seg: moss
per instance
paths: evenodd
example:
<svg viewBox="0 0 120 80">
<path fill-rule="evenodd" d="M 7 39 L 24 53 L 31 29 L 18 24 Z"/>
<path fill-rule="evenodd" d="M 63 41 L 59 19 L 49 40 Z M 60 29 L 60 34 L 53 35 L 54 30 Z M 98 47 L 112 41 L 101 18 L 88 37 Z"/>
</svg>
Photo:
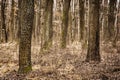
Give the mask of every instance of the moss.
<svg viewBox="0 0 120 80">
<path fill-rule="evenodd" d="M 26 67 L 25 70 L 26 73 L 32 71 L 32 67 L 30 66 L 28 67 Z"/>
<path fill-rule="evenodd" d="M 32 71 L 32 66 L 26 66 L 28 67 L 19 68 L 18 73 L 21 74 L 26 74 Z"/>
</svg>

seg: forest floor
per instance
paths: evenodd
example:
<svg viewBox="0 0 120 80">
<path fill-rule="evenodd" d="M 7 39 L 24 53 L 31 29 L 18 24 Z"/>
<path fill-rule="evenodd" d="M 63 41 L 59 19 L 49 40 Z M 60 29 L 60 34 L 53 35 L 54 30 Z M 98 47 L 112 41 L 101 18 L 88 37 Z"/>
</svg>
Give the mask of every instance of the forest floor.
<svg viewBox="0 0 120 80">
<path fill-rule="evenodd" d="M 33 71 L 30 73 L 26 75 L 21 75 L 17 73 L 18 67 L 18 46 L 16 43 L 12 43 L 0 44 L 0 80 L 120 80 L 120 52 L 119 54 L 120 46 L 120 42 L 117 43 L 117 48 L 111 47 L 113 46 L 109 43 L 110 44 L 102 44 L 101 47 L 101 62 L 99 63 L 93 63 L 95 62 L 88 63 L 84 61 L 86 57 L 86 51 L 84 50 L 82 50 L 81 45 L 80 43 L 74 43 L 71 45 L 70 45 L 65 49 L 58 49 L 57 46 L 55 46 L 50 50 L 43 54 L 40 53 L 40 51 L 39 46 L 32 46 L 32 61 Z"/>
</svg>

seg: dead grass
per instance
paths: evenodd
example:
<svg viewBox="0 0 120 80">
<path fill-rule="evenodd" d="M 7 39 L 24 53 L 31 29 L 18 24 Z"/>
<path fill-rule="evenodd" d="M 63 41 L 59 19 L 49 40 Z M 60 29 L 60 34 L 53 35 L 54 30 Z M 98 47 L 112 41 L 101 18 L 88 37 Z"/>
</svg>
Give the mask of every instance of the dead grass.
<svg viewBox="0 0 120 80">
<path fill-rule="evenodd" d="M 81 45 L 80 43 L 74 43 L 70 45 L 69 44 L 65 50 L 54 47 L 45 53 L 44 54 L 40 54 L 40 49 L 39 45 L 33 46 L 32 47 L 32 59 L 33 71 L 30 73 L 26 75 L 21 75 L 17 74 L 18 64 L 18 45 L 15 43 L 7 43 L 5 44 L 0 44 L 0 80 L 120 80 L 120 53 L 117 53 L 117 49 L 111 46 L 111 44 L 103 44 L 101 47 L 101 55 L 102 61 L 99 63 L 90 63 L 84 62 L 86 55 L 86 50 L 82 50 Z"/>
</svg>

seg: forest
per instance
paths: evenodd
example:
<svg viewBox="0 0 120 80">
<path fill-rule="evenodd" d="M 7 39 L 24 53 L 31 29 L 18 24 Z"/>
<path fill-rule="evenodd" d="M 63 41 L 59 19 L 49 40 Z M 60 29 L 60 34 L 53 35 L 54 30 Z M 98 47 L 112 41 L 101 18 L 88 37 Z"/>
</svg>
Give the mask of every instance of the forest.
<svg viewBox="0 0 120 80">
<path fill-rule="evenodd" d="M 0 80 L 120 80 L 120 0 L 0 0 Z"/>
</svg>

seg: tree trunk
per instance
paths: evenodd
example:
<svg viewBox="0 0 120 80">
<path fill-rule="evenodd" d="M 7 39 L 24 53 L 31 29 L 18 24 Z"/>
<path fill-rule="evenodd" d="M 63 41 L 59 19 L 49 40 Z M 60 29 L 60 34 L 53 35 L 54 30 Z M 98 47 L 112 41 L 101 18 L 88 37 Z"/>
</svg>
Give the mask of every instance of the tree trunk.
<svg viewBox="0 0 120 80">
<path fill-rule="evenodd" d="M 20 31 L 20 35 L 19 50 L 19 73 L 27 73 L 31 71 L 32 70 L 31 61 L 31 44 L 32 30 L 33 25 L 34 13 L 34 0 L 20 0 L 20 19 L 19 17 L 20 21 L 20 25 L 19 25 L 21 29 Z"/>
<path fill-rule="evenodd" d="M 17 39 L 15 40 L 19 42 L 20 38 L 21 28 L 21 23 L 20 19 L 21 15 L 21 0 L 18 0 L 18 13 L 17 17 L 18 21 L 18 26 L 17 30 L 18 28 L 16 37 Z"/>
<path fill-rule="evenodd" d="M 5 21 L 5 12 L 6 0 L 2 0 L 1 3 L 1 24 L 2 28 L 1 33 L 1 41 L 0 42 L 7 42 L 7 34 Z"/>
<path fill-rule="evenodd" d="M 52 23 L 53 17 L 53 0 L 46 0 L 45 4 L 46 2 L 45 6 L 44 17 L 44 22 L 43 33 L 44 39 L 43 37 L 44 42 L 43 43 L 42 50 L 45 49 L 47 49 L 51 47 L 52 45 L 53 31 L 53 27 Z"/>
<path fill-rule="evenodd" d="M 117 0 L 110 0 L 109 5 L 108 18 L 108 37 L 109 41 L 111 41 L 115 34 L 115 19 L 116 15 L 115 17 L 115 12 Z"/>
<path fill-rule="evenodd" d="M 100 38 L 100 34 L 99 19 L 99 12 L 100 6 L 99 1 L 101 0 L 89 0 L 89 33 L 88 44 L 88 48 L 86 61 L 90 62 L 93 61 L 100 61 L 100 55 L 99 51 L 100 45 L 99 44 Z"/>
<path fill-rule="evenodd" d="M 115 35 L 113 41 L 113 47 L 116 47 L 117 46 L 116 42 L 117 43 L 118 40 L 119 42 L 119 19 L 120 21 L 119 12 L 120 2 L 118 3 L 117 4 L 117 8 L 115 9 L 117 9 L 116 13 L 115 26 Z"/>
<path fill-rule="evenodd" d="M 85 0 L 79 0 L 79 12 L 80 16 L 79 14 L 80 18 L 80 38 L 79 39 L 80 41 L 83 40 L 84 37 L 82 37 L 86 35 L 84 35 L 85 23 L 85 16 L 84 18 L 85 14 L 84 1 Z"/>
<path fill-rule="evenodd" d="M 69 17 L 68 19 L 69 15 L 69 11 L 70 5 L 71 0 L 64 0 L 63 7 L 63 11 L 62 24 L 62 34 L 61 39 L 62 37 L 61 42 L 61 48 L 66 48 L 66 44 L 67 36 L 68 27 L 68 23 Z"/>
<path fill-rule="evenodd" d="M 108 39 L 108 1 L 106 0 L 104 0 L 103 13 L 104 18 L 103 19 L 103 38 L 106 42 Z"/>
<path fill-rule="evenodd" d="M 48 47 L 51 47 L 52 45 L 53 33 L 53 27 L 52 23 L 53 17 L 53 0 L 50 0 L 49 2 L 48 15 L 49 13 L 48 18 L 49 27 L 48 31 L 49 29 L 48 38 L 49 36 L 48 43 Z"/>
<path fill-rule="evenodd" d="M 15 27 L 14 21 L 14 17 L 15 9 L 14 11 L 15 4 L 14 0 L 12 0 L 11 7 L 11 24 L 9 28 L 10 32 L 9 31 L 10 36 L 9 34 L 9 40 L 12 41 L 14 40 L 14 25 Z"/>
<path fill-rule="evenodd" d="M 37 27 L 37 36 L 38 34 L 37 42 L 41 41 L 40 40 L 40 32 L 41 26 L 40 22 L 41 24 L 40 18 L 41 20 L 41 10 L 40 12 L 41 8 L 41 0 L 38 0 L 38 11 L 39 9 L 37 16 L 38 14 L 37 25 L 36 23 Z"/>
</svg>

